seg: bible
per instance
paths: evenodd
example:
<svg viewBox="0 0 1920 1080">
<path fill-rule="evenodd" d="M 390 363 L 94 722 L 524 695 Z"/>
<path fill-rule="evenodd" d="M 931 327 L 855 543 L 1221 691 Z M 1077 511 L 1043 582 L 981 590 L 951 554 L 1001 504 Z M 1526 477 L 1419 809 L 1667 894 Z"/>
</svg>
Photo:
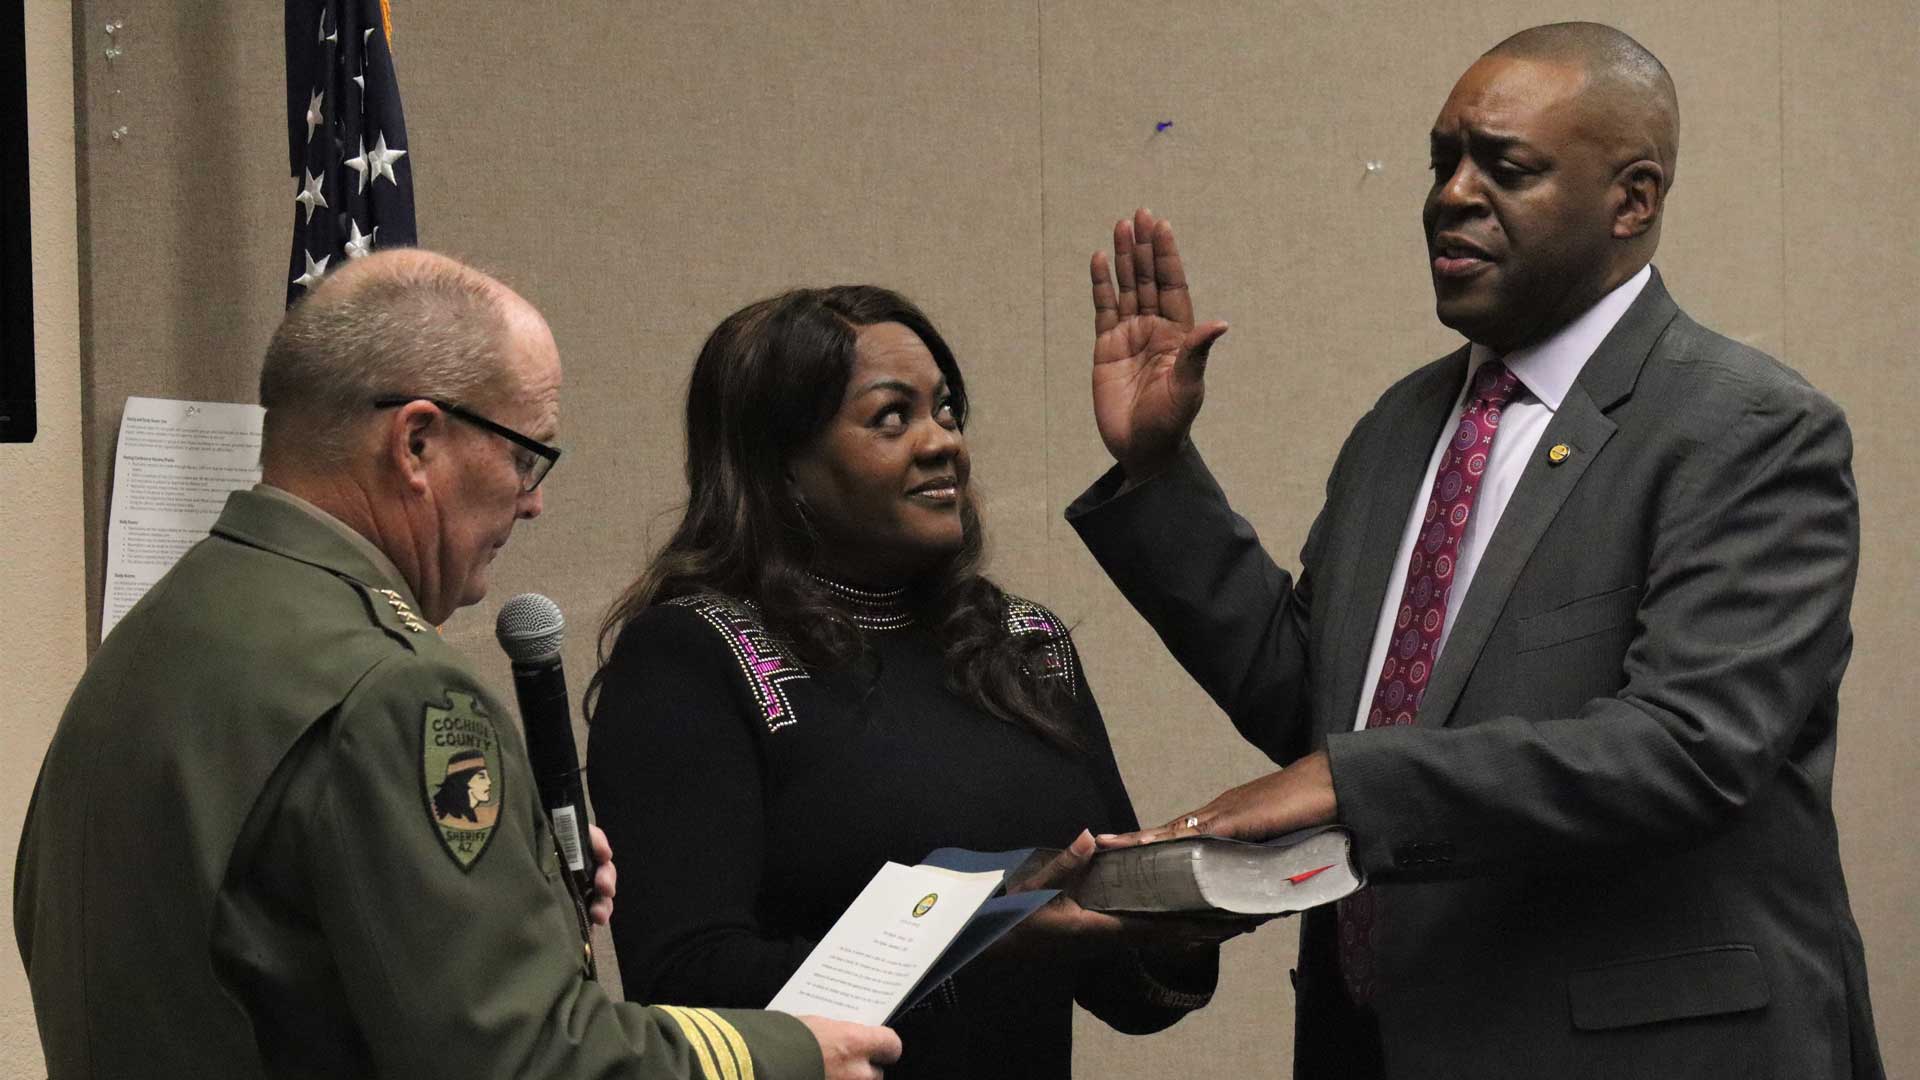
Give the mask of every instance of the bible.
<svg viewBox="0 0 1920 1080">
<path fill-rule="evenodd" d="M 1352 860 L 1350 833 L 1342 827 L 1330 826 L 1291 833 L 1259 844 L 1202 835 L 1102 851 L 1094 857 L 1084 878 L 1070 894 L 1084 908 L 1111 913 L 1154 913 L 1268 915 L 1293 913 L 1340 899 L 1362 887 L 1365 879 Z"/>
</svg>

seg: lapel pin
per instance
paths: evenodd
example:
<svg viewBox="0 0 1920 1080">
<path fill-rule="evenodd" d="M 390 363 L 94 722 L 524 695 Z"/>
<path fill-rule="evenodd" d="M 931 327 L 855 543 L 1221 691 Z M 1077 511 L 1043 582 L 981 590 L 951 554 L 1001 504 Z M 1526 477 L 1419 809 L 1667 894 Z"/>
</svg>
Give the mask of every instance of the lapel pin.
<svg viewBox="0 0 1920 1080">
<path fill-rule="evenodd" d="M 1572 448 L 1563 442 L 1551 447 L 1546 455 L 1551 465 L 1557 466 L 1565 462 L 1572 455 Z"/>
</svg>

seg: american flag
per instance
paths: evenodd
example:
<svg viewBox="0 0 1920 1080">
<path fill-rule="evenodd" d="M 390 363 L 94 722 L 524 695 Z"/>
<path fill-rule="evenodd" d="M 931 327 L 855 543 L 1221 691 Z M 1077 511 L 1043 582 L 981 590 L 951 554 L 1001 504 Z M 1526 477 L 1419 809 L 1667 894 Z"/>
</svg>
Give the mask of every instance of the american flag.
<svg viewBox="0 0 1920 1080">
<path fill-rule="evenodd" d="M 401 103 L 390 50 L 391 28 L 387 0 L 287 0 L 285 18 L 290 166 L 295 188 L 294 226 L 286 303 L 291 306 L 332 267 L 380 248 L 413 245 L 417 240 L 410 156 Z"/>
</svg>

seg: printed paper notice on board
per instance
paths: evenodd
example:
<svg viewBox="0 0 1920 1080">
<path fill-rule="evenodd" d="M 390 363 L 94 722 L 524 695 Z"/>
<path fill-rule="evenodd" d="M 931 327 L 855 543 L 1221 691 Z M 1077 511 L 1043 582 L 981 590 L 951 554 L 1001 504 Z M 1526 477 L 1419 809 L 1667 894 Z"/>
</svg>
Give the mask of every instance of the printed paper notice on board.
<svg viewBox="0 0 1920 1080">
<path fill-rule="evenodd" d="M 264 410 L 255 405 L 128 397 L 119 430 L 108 531 L 108 552 L 100 634 L 103 640 L 118 621 L 189 548 L 207 535 L 232 491 L 253 486 L 261 477 L 259 460 Z"/>
</svg>

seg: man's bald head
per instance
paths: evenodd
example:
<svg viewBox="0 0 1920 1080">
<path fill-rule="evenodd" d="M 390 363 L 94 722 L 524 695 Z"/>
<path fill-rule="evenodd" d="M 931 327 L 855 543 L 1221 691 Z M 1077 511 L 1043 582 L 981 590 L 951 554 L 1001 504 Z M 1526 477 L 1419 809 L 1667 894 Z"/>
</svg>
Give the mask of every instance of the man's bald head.
<svg viewBox="0 0 1920 1080">
<path fill-rule="evenodd" d="M 1629 35 L 1613 27 L 1591 22 L 1564 22 L 1533 27 L 1516 33 L 1489 50 L 1484 56 L 1538 61 L 1580 68 L 1588 79 L 1581 96 L 1596 126 L 1616 145 L 1614 151 L 1623 165 L 1638 156 L 1661 163 L 1667 188 L 1671 188 L 1677 164 L 1679 113 L 1676 88 L 1668 71 L 1658 58 Z"/>
<path fill-rule="evenodd" d="M 506 346 L 515 323 L 539 316 L 526 301 L 495 279 L 453 259 L 422 250 L 401 248 L 352 261 L 326 278 L 288 312 L 268 347 L 260 378 L 260 402 L 267 410 L 262 458 L 268 469 L 304 462 L 332 465 L 343 462 L 372 417 L 372 401 L 383 396 L 401 395 L 438 398 L 480 408 L 513 394 L 515 377 Z"/>
<path fill-rule="evenodd" d="M 1665 198 L 1677 153 L 1677 116 L 1672 81 L 1659 61 L 1624 33 L 1594 23 L 1564 23 L 1533 28 L 1514 35 L 1478 59 L 1456 83 L 1429 133 L 1434 180 L 1423 209 L 1439 320 L 1477 342 L 1504 353 L 1541 341 L 1573 320 L 1649 263 L 1658 245 Z"/>
</svg>

